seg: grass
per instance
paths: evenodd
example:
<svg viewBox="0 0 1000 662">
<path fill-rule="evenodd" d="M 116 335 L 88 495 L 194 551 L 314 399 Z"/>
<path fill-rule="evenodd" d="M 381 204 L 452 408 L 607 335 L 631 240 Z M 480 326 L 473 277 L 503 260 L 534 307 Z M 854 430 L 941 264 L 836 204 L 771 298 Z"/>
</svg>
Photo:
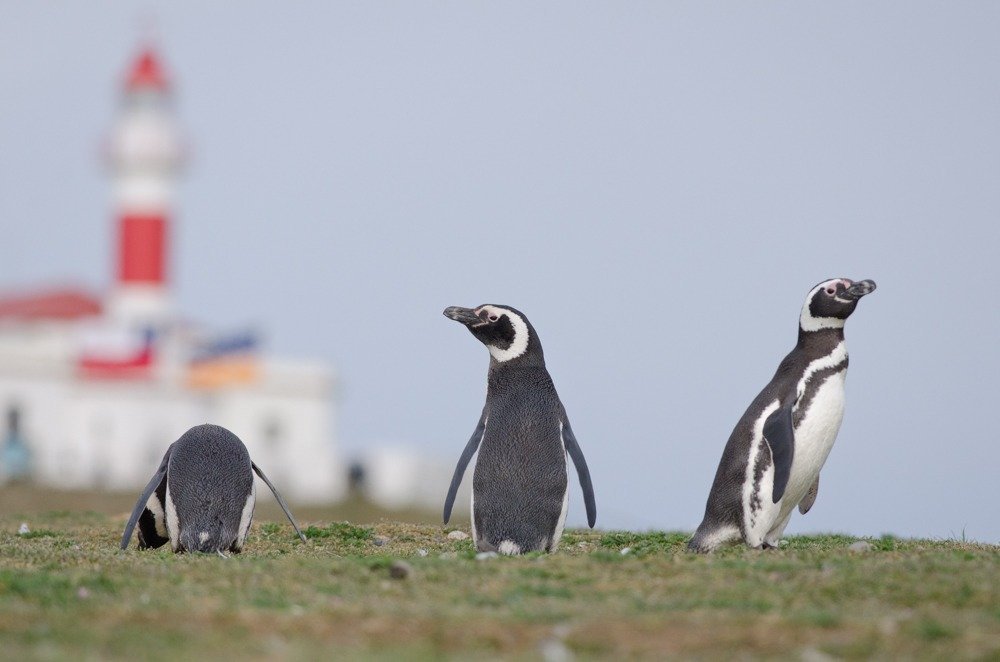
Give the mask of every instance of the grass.
<svg viewBox="0 0 1000 662">
<path fill-rule="evenodd" d="M 904 540 L 887 536 L 868 540 L 872 550 L 856 554 L 847 548 L 857 539 L 838 535 L 791 537 L 781 550 L 762 552 L 733 547 L 705 557 L 684 552 L 685 534 L 568 531 L 557 554 L 477 560 L 470 541 L 448 539 L 449 527 L 382 520 L 362 525 L 336 521 L 303 521 L 306 544 L 280 519 L 255 523 L 243 554 L 226 559 L 208 555 L 174 555 L 166 549 L 118 552 L 117 544 L 126 514 L 55 512 L 32 515 L 0 515 L 0 650 L 4 659 L 204 658 L 214 656 L 272 659 L 328 658 L 555 657 L 568 652 L 581 657 L 803 657 L 965 659 L 1000 658 L 1000 547 L 957 541 Z M 411 570 L 405 579 L 392 579 L 390 566 L 403 559 Z M 20 521 L 28 521 L 32 534 L 18 535 Z"/>
</svg>

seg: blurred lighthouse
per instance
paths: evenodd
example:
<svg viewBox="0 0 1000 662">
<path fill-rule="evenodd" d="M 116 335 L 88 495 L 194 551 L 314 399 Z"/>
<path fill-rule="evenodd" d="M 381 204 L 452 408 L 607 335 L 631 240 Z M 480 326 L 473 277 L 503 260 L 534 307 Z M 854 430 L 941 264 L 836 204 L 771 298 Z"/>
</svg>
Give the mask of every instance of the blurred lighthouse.
<svg viewBox="0 0 1000 662">
<path fill-rule="evenodd" d="M 232 429 L 291 501 L 319 503 L 337 500 L 345 495 L 347 474 L 336 447 L 334 390 L 335 374 L 327 363 L 308 358 L 288 359 L 266 352 L 258 330 L 219 331 L 225 319 L 210 319 L 206 325 L 185 314 L 171 295 L 171 229 L 174 189 L 184 158 L 172 108 L 171 84 L 154 49 L 142 49 L 127 70 L 118 115 L 105 151 L 112 178 L 115 210 L 114 278 L 106 298 L 79 287 L 45 288 L 0 295 L 0 481 L 18 478 L 60 488 L 99 488 L 134 491 L 145 483 L 167 446 L 191 426 L 210 421 Z M 242 297 L 253 294 L 236 288 L 229 296 Z"/>
<path fill-rule="evenodd" d="M 117 214 L 116 274 L 109 301 L 109 314 L 120 324 L 131 327 L 160 328 L 171 318 L 172 308 L 168 285 L 169 273 L 170 221 L 175 183 L 182 164 L 181 139 L 174 120 L 170 83 L 155 51 L 147 46 L 135 59 L 125 79 L 119 114 L 110 140 L 108 159 L 114 180 L 113 199 Z"/>
</svg>

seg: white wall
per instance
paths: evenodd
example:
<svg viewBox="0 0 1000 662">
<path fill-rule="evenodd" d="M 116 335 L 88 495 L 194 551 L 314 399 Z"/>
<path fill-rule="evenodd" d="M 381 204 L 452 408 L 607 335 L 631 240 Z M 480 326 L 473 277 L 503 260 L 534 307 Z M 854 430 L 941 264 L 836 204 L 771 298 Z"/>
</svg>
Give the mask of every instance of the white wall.
<svg viewBox="0 0 1000 662">
<path fill-rule="evenodd" d="M 323 503 L 344 498 L 347 486 L 346 466 L 336 452 L 333 402 L 333 377 L 324 366 L 306 362 L 293 363 L 262 360 L 261 376 L 258 382 L 209 391 L 192 390 L 183 385 L 183 367 L 158 371 L 151 380 L 87 380 L 76 377 L 73 368 L 74 352 L 45 352 L 50 361 L 26 361 L 17 351 L 17 334 L 6 334 L 0 354 L 0 414 L 5 415 L 9 406 L 17 406 L 21 413 L 21 432 L 32 453 L 35 479 L 42 484 L 64 489 L 87 488 L 138 490 L 150 479 L 168 445 L 194 425 L 211 422 L 229 428 L 245 442 L 252 458 L 289 501 Z M 73 338 L 68 324 L 63 340 L 68 343 Z M 47 350 L 66 348 L 58 341 Z"/>
<path fill-rule="evenodd" d="M 300 502 L 319 503 L 339 500 L 346 494 L 347 480 L 345 463 L 335 452 L 333 418 L 333 408 L 331 403 L 332 379 L 319 367 L 301 364 L 269 363 L 264 366 L 261 383 L 253 387 L 234 389 L 218 393 L 213 399 L 211 414 L 214 422 L 230 429 L 244 441 L 253 459 L 287 499 Z"/>
</svg>

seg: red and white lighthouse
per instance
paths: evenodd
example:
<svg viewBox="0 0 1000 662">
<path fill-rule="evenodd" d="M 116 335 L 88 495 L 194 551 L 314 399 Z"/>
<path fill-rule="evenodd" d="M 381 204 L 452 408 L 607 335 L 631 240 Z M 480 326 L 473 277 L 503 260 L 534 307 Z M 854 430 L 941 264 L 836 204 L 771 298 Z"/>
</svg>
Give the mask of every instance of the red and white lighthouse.
<svg viewBox="0 0 1000 662">
<path fill-rule="evenodd" d="M 181 141 L 174 119 L 169 81 L 154 50 L 147 48 L 141 52 L 132 65 L 125 80 L 119 116 L 111 136 L 108 157 L 114 180 L 113 198 L 117 213 L 116 277 L 110 298 L 110 314 L 119 321 L 130 326 L 156 327 L 170 318 L 169 271 L 170 219 L 175 182 L 182 163 Z"/>
</svg>

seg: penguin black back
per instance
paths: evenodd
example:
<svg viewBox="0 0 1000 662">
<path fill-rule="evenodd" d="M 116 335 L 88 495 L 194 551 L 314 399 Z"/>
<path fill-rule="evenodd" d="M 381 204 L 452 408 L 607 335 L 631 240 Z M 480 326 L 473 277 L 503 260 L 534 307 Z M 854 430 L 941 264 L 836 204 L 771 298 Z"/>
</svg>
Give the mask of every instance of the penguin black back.
<svg viewBox="0 0 1000 662">
<path fill-rule="evenodd" d="M 455 494 L 471 457 L 479 450 L 473 478 L 472 530 L 478 550 L 515 554 L 535 550 L 553 551 L 557 546 L 564 526 L 568 498 L 566 460 L 567 452 L 575 463 L 584 493 L 589 522 L 592 527 L 596 517 L 596 507 L 588 468 L 546 366 L 538 335 L 524 314 L 512 307 L 488 304 L 472 309 L 451 306 L 443 312 L 446 316 L 465 325 L 488 349 L 491 356 L 487 382 L 487 400 L 478 424 L 459 461 L 445 502 L 444 521 L 449 520 Z"/>
<path fill-rule="evenodd" d="M 254 472 L 264 481 L 272 491 L 301 540 L 305 539 L 279 492 L 251 459 L 244 444 L 235 434 L 220 426 L 206 424 L 191 428 L 167 449 L 159 467 L 142 492 L 123 533 L 121 548 L 126 549 L 134 527 L 139 524 L 139 548 L 158 547 L 169 541 L 174 552 L 206 552 L 241 551 L 251 523 L 255 504 Z"/>
<path fill-rule="evenodd" d="M 241 440 L 227 429 L 212 424 L 190 429 L 176 442 L 167 477 L 167 487 L 176 515 L 181 549 L 188 551 L 214 552 L 234 549 L 242 546 L 240 533 L 241 523 L 248 527 L 253 515 L 254 503 L 254 487 L 250 456 Z"/>
</svg>

